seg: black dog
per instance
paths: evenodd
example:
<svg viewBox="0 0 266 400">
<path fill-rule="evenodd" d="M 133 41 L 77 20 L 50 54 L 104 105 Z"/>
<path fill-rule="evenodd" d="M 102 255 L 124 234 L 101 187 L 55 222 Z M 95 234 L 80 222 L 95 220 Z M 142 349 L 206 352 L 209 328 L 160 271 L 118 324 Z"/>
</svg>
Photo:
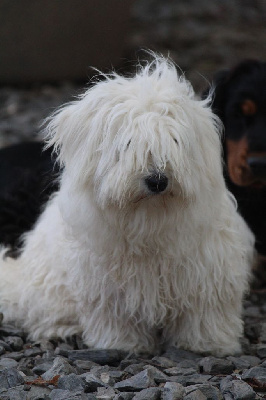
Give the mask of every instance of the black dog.
<svg viewBox="0 0 266 400">
<path fill-rule="evenodd" d="M 224 125 L 224 132 L 223 141 L 225 164 L 225 176 L 229 190 L 233 193 L 237 200 L 240 212 L 256 236 L 256 246 L 258 253 L 266 259 L 266 62 L 246 60 L 231 70 L 219 72 L 214 79 L 213 111 L 220 117 Z"/>
<path fill-rule="evenodd" d="M 7 246 L 11 249 L 8 254 L 14 257 L 18 255 L 21 242 L 21 235 L 30 230 L 40 214 L 42 206 L 45 204 L 49 197 L 57 188 L 57 183 L 56 176 L 59 170 L 58 165 L 54 162 L 51 149 L 43 150 L 43 144 L 39 142 L 26 142 L 0 149 L 0 243 Z"/>
</svg>

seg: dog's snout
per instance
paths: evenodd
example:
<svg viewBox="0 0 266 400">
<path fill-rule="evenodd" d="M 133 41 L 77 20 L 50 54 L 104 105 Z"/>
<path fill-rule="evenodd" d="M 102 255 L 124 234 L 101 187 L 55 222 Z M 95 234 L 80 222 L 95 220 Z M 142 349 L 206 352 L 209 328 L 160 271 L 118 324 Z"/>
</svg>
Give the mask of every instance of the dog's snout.
<svg viewBox="0 0 266 400">
<path fill-rule="evenodd" d="M 149 176 L 145 179 L 145 183 L 149 190 L 150 191 L 154 193 L 160 193 L 164 191 L 167 187 L 168 183 L 168 177 L 161 173 L 155 173 Z"/>
<path fill-rule="evenodd" d="M 266 179 L 266 157 L 264 156 L 252 156 L 254 157 L 249 157 L 247 160 L 247 162 L 252 172 L 255 177 L 262 178 Z"/>
</svg>

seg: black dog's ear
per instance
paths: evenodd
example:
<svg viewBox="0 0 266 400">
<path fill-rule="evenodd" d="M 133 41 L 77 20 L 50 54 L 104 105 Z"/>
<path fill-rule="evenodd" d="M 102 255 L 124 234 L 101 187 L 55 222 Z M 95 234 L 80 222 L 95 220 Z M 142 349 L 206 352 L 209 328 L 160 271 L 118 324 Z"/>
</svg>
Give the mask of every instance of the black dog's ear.
<svg viewBox="0 0 266 400">
<path fill-rule="evenodd" d="M 218 72 L 214 75 L 212 86 L 203 93 L 202 97 L 205 98 L 211 93 L 213 98 L 212 105 L 212 110 L 219 116 L 222 121 L 224 121 L 224 107 L 226 103 L 227 99 L 227 89 L 235 79 L 241 79 L 245 75 L 249 74 L 255 70 L 261 68 L 261 62 L 254 60 L 248 60 L 243 61 L 233 68 L 229 70 L 222 70 Z"/>
<path fill-rule="evenodd" d="M 245 75 L 249 74 L 257 69 L 260 69 L 263 63 L 257 60 L 248 59 L 243 61 L 233 68 L 232 68 L 228 77 L 228 81 L 230 81 L 230 83 L 233 79 L 241 77 L 244 75 Z"/>
</svg>

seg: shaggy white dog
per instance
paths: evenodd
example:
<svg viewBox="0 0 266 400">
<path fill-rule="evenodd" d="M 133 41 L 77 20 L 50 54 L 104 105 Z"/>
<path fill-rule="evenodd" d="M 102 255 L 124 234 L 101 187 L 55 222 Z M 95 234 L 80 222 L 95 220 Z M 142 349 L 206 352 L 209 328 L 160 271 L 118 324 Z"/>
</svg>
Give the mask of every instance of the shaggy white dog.
<svg viewBox="0 0 266 400">
<path fill-rule="evenodd" d="M 131 79 L 112 74 L 91 88 L 77 101 L 65 106 L 52 117 L 48 127 L 49 144 L 55 146 L 64 169 L 60 183 L 60 189 L 52 198 L 40 217 L 34 229 L 26 235 L 22 254 L 17 260 L 2 256 L 0 263 L 0 305 L 6 321 L 14 320 L 28 331 L 32 339 L 82 333 L 85 343 L 96 348 L 114 348 L 138 351 L 154 351 L 160 343 L 175 345 L 198 352 L 209 352 L 220 355 L 240 350 L 239 339 L 242 333 L 241 301 L 248 284 L 249 273 L 253 257 L 253 236 L 237 213 L 234 202 L 226 189 L 222 174 L 221 153 L 218 124 L 206 101 L 196 101 L 191 85 L 177 74 L 175 66 L 163 58 L 155 57 L 152 63 L 143 68 Z"/>
</svg>

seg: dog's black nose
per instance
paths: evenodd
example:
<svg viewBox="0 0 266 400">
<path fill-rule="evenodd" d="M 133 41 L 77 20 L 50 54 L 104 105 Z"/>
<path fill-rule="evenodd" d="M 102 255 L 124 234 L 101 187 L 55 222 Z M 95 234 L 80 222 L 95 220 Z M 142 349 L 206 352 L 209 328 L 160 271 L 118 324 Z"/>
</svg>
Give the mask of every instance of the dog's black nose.
<svg viewBox="0 0 266 400">
<path fill-rule="evenodd" d="M 254 157 L 249 157 L 247 160 L 247 162 L 254 176 L 258 178 L 265 179 L 266 179 L 266 157 L 264 156 L 252 156 Z"/>
<path fill-rule="evenodd" d="M 164 174 L 160 173 L 155 173 L 149 176 L 145 179 L 145 183 L 150 191 L 154 193 L 160 193 L 164 191 L 167 187 L 168 183 L 168 179 Z"/>
</svg>

